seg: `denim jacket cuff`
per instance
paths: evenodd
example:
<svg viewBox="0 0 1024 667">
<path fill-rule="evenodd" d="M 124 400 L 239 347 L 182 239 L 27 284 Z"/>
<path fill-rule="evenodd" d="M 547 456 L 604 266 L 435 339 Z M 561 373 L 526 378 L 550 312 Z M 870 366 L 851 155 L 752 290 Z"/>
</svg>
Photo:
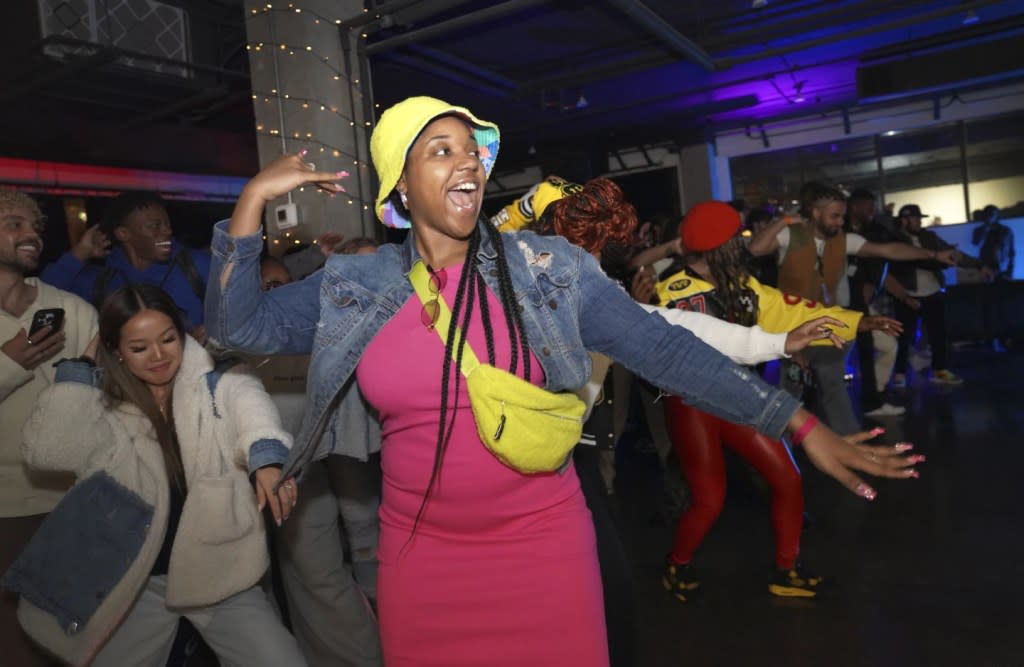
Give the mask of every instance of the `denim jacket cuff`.
<svg viewBox="0 0 1024 667">
<path fill-rule="evenodd" d="M 261 439 L 256 441 L 251 445 L 249 455 L 249 471 L 250 475 L 261 468 L 270 465 L 283 465 L 289 456 L 289 450 L 281 441 L 274 439 Z"/>
<path fill-rule="evenodd" d="M 789 422 L 796 410 L 801 407 L 801 403 L 795 398 L 784 390 L 776 390 L 775 395 L 771 397 L 760 418 L 756 430 L 776 440 L 781 439 Z"/>
<path fill-rule="evenodd" d="M 212 254 L 227 262 L 243 258 L 260 255 L 263 248 L 263 227 L 253 234 L 237 237 L 228 234 L 227 229 L 230 219 L 217 222 L 213 229 L 213 235 L 210 248 Z"/>
<path fill-rule="evenodd" d="M 56 369 L 55 378 L 55 382 L 71 382 L 88 385 L 94 387 L 98 386 L 102 371 L 93 364 L 79 359 L 62 359 L 55 364 Z"/>
</svg>

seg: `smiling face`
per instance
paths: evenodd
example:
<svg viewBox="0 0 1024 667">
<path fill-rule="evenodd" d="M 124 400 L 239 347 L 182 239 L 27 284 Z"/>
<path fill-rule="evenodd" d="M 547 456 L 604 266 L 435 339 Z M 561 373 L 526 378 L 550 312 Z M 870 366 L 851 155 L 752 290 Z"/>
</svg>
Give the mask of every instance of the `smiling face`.
<svg viewBox="0 0 1024 667">
<path fill-rule="evenodd" d="M 33 271 L 38 267 L 40 254 L 43 246 L 41 235 L 43 228 L 43 222 L 29 210 L 21 207 L 14 207 L 0 212 L 0 269 L 9 269 L 21 274 Z"/>
<path fill-rule="evenodd" d="M 842 230 L 846 206 L 844 202 L 828 200 L 819 200 L 814 205 L 811 211 L 816 231 L 824 238 L 833 238 Z"/>
<path fill-rule="evenodd" d="M 170 258 L 172 229 L 166 209 L 158 203 L 131 211 L 124 219 L 123 223 L 116 228 L 114 232 L 117 238 L 122 244 L 131 261 L 137 268 L 144 269 L 153 263 L 167 262 Z"/>
<path fill-rule="evenodd" d="M 180 367 L 183 353 L 183 341 L 170 317 L 161 311 L 150 309 L 143 309 L 128 320 L 121 328 L 117 348 L 126 369 L 153 390 L 167 387 L 174 379 Z"/>
<path fill-rule="evenodd" d="M 459 117 L 447 116 L 433 121 L 424 129 L 409 151 L 402 176 L 397 185 L 398 191 L 405 194 L 413 225 L 418 235 L 441 236 L 460 241 L 468 239 L 476 225 L 482 203 L 485 178 L 479 155 L 479 149 L 471 126 Z"/>
</svg>

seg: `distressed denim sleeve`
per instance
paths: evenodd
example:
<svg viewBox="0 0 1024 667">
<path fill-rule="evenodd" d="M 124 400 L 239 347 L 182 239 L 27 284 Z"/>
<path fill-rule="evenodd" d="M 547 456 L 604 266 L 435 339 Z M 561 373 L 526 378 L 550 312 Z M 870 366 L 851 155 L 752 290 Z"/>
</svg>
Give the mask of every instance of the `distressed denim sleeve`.
<svg viewBox="0 0 1024 667">
<path fill-rule="evenodd" d="M 606 354 L 668 393 L 678 396 L 688 404 L 735 423 L 747 425 L 772 438 L 780 438 L 789 420 L 799 406 L 799 402 L 784 391 L 768 385 L 752 372 L 735 364 L 682 327 L 671 325 L 662 318 L 643 309 L 617 284 L 606 276 L 592 257 L 584 253 L 581 257 L 580 274 L 580 325 L 583 342 L 587 349 Z"/>
<path fill-rule="evenodd" d="M 215 225 L 211 247 L 212 259 L 205 303 L 205 318 L 208 335 L 219 347 L 256 354 L 307 354 L 311 352 L 319 315 L 319 292 L 322 273 L 318 272 L 304 279 L 267 292 L 261 291 L 259 267 L 263 231 L 243 237 L 232 237 L 226 231 L 228 220 Z"/>
</svg>

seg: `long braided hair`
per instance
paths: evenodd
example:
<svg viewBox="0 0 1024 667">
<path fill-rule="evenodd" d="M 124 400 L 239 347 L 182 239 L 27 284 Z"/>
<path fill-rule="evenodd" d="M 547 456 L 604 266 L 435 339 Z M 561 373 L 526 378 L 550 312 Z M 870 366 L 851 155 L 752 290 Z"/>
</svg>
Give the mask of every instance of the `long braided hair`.
<svg viewBox="0 0 1024 667">
<path fill-rule="evenodd" d="M 507 325 L 511 352 L 508 371 L 515 375 L 521 361 L 523 379 L 530 381 L 530 353 L 525 329 L 515 293 L 501 235 L 485 216 L 480 216 L 467 244 L 465 260 L 451 309 L 453 322 L 446 339 L 440 391 L 440 414 L 438 424 L 438 433 L 432 472 L 406 546 L 410 543 L 425 512 L 430 496 L 440 477 L 443 460 L 453 431 L 462 377 L 460 370 L 474 306 L 479 305 L 487 350 L 487 363 L 495 365 L 496 361 L 493 330 L 487 299 L 487 286 L 479 266 L 481 262 L 479 250 L 485 235 L 497 254 L 498 296 Z M 448 407 L 449 385 L 453 371 L 456 401 L 451 415 Z M 393 194 L 390 201 L 408 219 L 409 214 L 397 195 Z M 463 335 L 458 345 L 454 344 L 456 325 L 462 330 Z"/>
<path fill-rule="evenodd" d="M 723 244 L 700 254 L 706 261 L 715 287 L 715 296 L 723 309 L 727 320 L 746 326 L 752 326 L 757 323 L 757 312 L 753 307 L 755 294 L 747 285 L 751 275 L 745 256 L 746 252 L 740 237 L 735 236 Z"/>
</svg>

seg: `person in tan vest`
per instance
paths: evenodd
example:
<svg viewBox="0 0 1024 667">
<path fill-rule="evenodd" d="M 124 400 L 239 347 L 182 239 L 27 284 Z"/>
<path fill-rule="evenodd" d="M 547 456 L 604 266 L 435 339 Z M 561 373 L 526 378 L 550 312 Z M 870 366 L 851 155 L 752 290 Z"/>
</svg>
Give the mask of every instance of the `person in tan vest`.
<svg viewBox="0 0 1024 667">
<path fill-rule="evenodd" d="M 825 184 L 811 182 L 801 189 L 801 220 L 794 222 L 784 217 L 763 228 L 752 237 L 748 250 L 756 257 L 778 252 L 780 291 L 831 305 L 848 305 L 849 289 L 845 278 L 847 274 L 847 256 L 877 257 L 895 261 L 934 260 L 946 265 L 956 265 L 954 249 L 931 250 L 904 243 L 880 243 L 869 241 L 859 234 L 843 232 L 846 198 L 843 192 Z M 814 389 L 811 400 L 818 404 L 818 413 L 837 433 L 849 435 L 862 429 L 854 413 L 845 384 L 845 352 L 834 348 L 803 351 L 801 359 L 788 361 L 783 364 L 781 385 L 798 396 L 804 389 L 807 368 L 813 377 Z"/>
</svg>

